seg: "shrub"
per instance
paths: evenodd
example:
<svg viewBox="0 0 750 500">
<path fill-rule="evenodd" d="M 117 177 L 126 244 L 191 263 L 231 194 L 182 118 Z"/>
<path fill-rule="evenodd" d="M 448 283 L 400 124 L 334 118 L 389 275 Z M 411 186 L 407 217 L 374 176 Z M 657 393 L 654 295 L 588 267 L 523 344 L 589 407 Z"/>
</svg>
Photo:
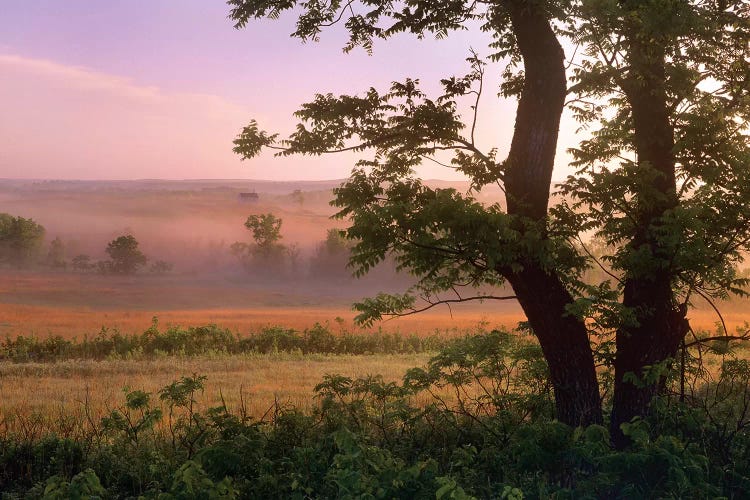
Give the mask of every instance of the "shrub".
<svg viewBox="0 0 750 500">
<path fill-rule="evenodd" d="M 6 494 L 38 498 L 85 498 L 89 496 L 162 498 L 699 498 L 714 497 L 743 498 L 750 495 L 750 433 L 747 426 L 748 365 L 740 360 L 726 359 L 716 380 L 696 388 L 683 400 L 666 393 L 655 404 L 652 416 L 622 426 L 632 445 L 621 452 L 612 448 L 606 427 L 572 428 L 552 419 L 548 374 L 537 345 L 524 338 L 496 331 L 449 341 L 424 367 L 410 370 L 401 382 L 389 382 L 378 376 L 348 377 L 329 374 L 315 388 L 318 404 L 310 414 L 278 405 L 267 419 L 259 421 L 221 406 L 200 411 L 195 403 L 206 378 L 195 374 L 168 384 L 155 395 L 126 389 L 123 402 L 89 430 L 91 435 L 69 439 L 7 435 L 0 442 L 0 487 Z M 338 338 L 319 325 L 305 332 L 267 328 L 254 341 L 253 348 L 335 348 Z M 185 335 L 212 342 L 242 342 L 211 328 L 160 332 L 156 323 L 139 338 L 140 344 L 182 349 Z M 115 334 L 104 337 L 114 345 Z"/>
</svg>

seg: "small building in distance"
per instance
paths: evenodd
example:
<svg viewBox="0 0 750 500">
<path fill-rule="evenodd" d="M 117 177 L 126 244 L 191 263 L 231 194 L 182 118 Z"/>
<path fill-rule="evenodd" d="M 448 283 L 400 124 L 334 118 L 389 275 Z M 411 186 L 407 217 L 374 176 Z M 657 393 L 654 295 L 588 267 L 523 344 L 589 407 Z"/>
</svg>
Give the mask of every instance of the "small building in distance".
<svg viewBox="0 0 750 500">
<path fill-rule="evenodd" d="M 241 203 L 255 203 L 259 201 L 259 197 L 257 193 L 255 192 L 247 192 L 243 193 L 239 193 L 238 197 L 238 201 Z"/>
</svg>

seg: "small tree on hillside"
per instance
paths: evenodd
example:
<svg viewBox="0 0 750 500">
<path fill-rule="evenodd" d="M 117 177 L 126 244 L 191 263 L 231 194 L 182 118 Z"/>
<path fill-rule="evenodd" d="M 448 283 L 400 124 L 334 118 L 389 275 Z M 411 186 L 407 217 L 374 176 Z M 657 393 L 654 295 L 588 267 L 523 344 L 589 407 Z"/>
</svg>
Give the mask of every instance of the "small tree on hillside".
<svg viewBox="0 0 750 500">
<path fill-rule="evenodd" d="M 282 219 L 270 213 L 249 215 L 244 225 L 248 230 L 252 231 L 253 243 L 236 242 L 231 245 L 231 251 L 248 269 L 257 264 L 267 270 L 277 270 L 282 264 L 286 248 L 280 241 L 282 239 L 281 232 Z"/>
<path fill-rule="evenodd" d="M 156 260 L 151 266 L 149 270 L 152 274 L 156 274 L 161 275 L 171 272 L 173 268 L 173 264 L 169 262 L 162 260 Z"/>
<path fill-rule="evenodd" d="M 266 214 L 250 215 L 244 224 L 247 229 L 252 231 L 255 244 L 255 248 L 254 253 L 264 258 L 270 258 L 280 253 L 284 247 L 280 242 L 282 238 L 280 231 L 283 220 L 270 213 Z"/>
<path fill-rule="evenodd" d="M 147 258 L 138 248 L 138 241 L 131 235 L 123 235 L 110 242 L 105 250 L 111 259 L 111 271 L 120 274 L 132 274 L 136 272 L 138 268 L 146 264 Z"/>
<path fill-rule="evenodd" d="M 303 192 L 299 189 L 297 189 L 292 192 L 290 196 L 292 201 L 296 203 L 301 206 L 304 204 L 304 196 Z"/>
</svg>

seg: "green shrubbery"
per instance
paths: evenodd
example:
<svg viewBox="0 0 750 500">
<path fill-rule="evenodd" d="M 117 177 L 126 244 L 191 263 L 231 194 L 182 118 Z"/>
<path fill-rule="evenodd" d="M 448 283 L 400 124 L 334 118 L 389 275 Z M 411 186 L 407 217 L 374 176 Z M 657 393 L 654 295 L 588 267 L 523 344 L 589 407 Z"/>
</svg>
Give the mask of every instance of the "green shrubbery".
<svg viewBox="0 0 750 500">
<path fill-rule="evenodd" d="M 612 449 L 607 427 L 572 428 L 553 420 L 553 400 L 541 351 L 530 339 L 495 331 L 451 341 L 424 367 L 410 370 L 400 383 L 388 382 L 377 376 L 352 378 L 329 374 L 315 389 L 319 403 L 310 414 L 279 406 L 267 420 L 254 420 L 242 410 L 222 406 L 198 411 L 195 404 L 206 377 L 186 376 L 151 395 L 141 391 L 126 391 L 124 402 L 99 421 L 93 422 L 87 434 L 70 440 L 52 436 L 28 441 L 18 435 L 6 435 L 0 444 L 0 487 L 6 498 L 245 498 L 600 498 L 746 498 L 750 493 L 750 442 L 748 404 L 750 369 L 745 361 L 726 359 L 715 379 L 688 385 L 688 389 L 670 394 L 680 383 L 666 386 L 649 419 L 633 421 L 623 427 L 632 444 L 622 452 Z M 321 340 L 304 334 L 305 344 L 276 340 L 278 347 L 301 349 Z"/>
<path fill-rule="evenodd" d="M 302 331 L 279 327 L 266 327 L 245 336 L 236 335 L 229 330 L 213 325 L 186 328 L 174 327 L 160 330 L 155 317 L 152 326 L 140 335 L 124 335 L 115 330 L 103 329 L 98 335 L 78 341 L 55 336 L 44 338 L 21 336 L 14 339 L 6 338 L 0 345 L 0 359 L 15 362 L 46 362 L 79 359 L 100 360 L 110 358 L 131 358 L 167 355 L 196 356 L 217 353 L 235 354 L 256 353 L 298 352 L 304 354 L 394 354 L 433 351 L 445 345 L 446 339 L 437 334 L 429 336 L 407 335 L 380 331 L 356 333 L 346 331 L 336 334 L 327 326 L 318 324 Z"/>
</svg>

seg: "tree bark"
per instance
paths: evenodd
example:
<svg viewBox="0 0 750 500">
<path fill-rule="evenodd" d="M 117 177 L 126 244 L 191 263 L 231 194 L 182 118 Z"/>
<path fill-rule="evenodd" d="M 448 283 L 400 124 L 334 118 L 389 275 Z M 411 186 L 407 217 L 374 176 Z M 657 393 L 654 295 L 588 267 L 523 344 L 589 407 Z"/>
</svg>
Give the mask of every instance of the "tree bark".
<svg viewBox="0 0 750 500">
<path fill-rule="evenodd" d="M 544 225 L 546 218 L 560 122 L 566 94 L 566 79 L 563 51 L 545 14 L 525 2 L 512 0 L 508 4 L 512 26 L 524 62 L 525 80 L 517 111 L 514 133 L 508 158 L 505 163 L 505 184 L 509 214 L 518 217 L 520 231 L 526 225 L 526 221 Z M 585 322 L 566 313 L 566 306 L 572 303 L 573 298 L 553 270 L 546 269 L 538 262 L 527 258 L 521 271 L 501 270 L 512 286 L 541 346 L 549 366 L 555 397 L 557 419 L 564 423 L 574 426 L 603 422 L 594 362 Z"/>
<path fill-rule="evenodd" d="M 565 307 L 572 302 L 572 297 L 557 277 L 549 274 L 532 263 L 526 263 L 522 271 L 508 275 L 508 279 L 512 286 L 534 332 L 538 338 L 549 367 L 555 398 L 556 416 L 559 421 L 575 427 L 602 423 L 602 415 L 598 384 L 592 353 L 585 324 L 578 318 L 568 314 Z"/>
<path fill-rule="evenodd" d="M 666 91 L 665 52 L 658 40 L 648 37 L 637 28 L 630 28 L 628 32 L 628 72 L 622 86 L 631 107 L 634 131 L 634 145 L 637 155 L 638 173 L 643 179 L 652 179 L 652 185 L 637 188 L 635 197 L 637 230 L 628 246 L 628 251 L 644 251 L 644 258 L 637 269 L 625 269 L 623 305 L 635 314 L 636 323 L 623 325 L 616 333 L 615 387 L 610 429 L 614 444 L 622 449 L 628 442 L 621 430 L 621 424 L 628 422 L 634 417 L 647 415 L 652 400 L 662 386 L 663 378 L 657 377 L 649 384 L 626 381 L 624 376 L 629 372 L 642 379 L 646 367 L 656 365 L 676 355 L 680 342 L 687 332 L 686 310 L 676 304 L 672 286 L 674 271 L 669 267 L 670 256 L 658 236 L 660 221 L 667 211 L 677 206 L 674 142 L 674 130 L 670 120 Z"/>
</svg>

